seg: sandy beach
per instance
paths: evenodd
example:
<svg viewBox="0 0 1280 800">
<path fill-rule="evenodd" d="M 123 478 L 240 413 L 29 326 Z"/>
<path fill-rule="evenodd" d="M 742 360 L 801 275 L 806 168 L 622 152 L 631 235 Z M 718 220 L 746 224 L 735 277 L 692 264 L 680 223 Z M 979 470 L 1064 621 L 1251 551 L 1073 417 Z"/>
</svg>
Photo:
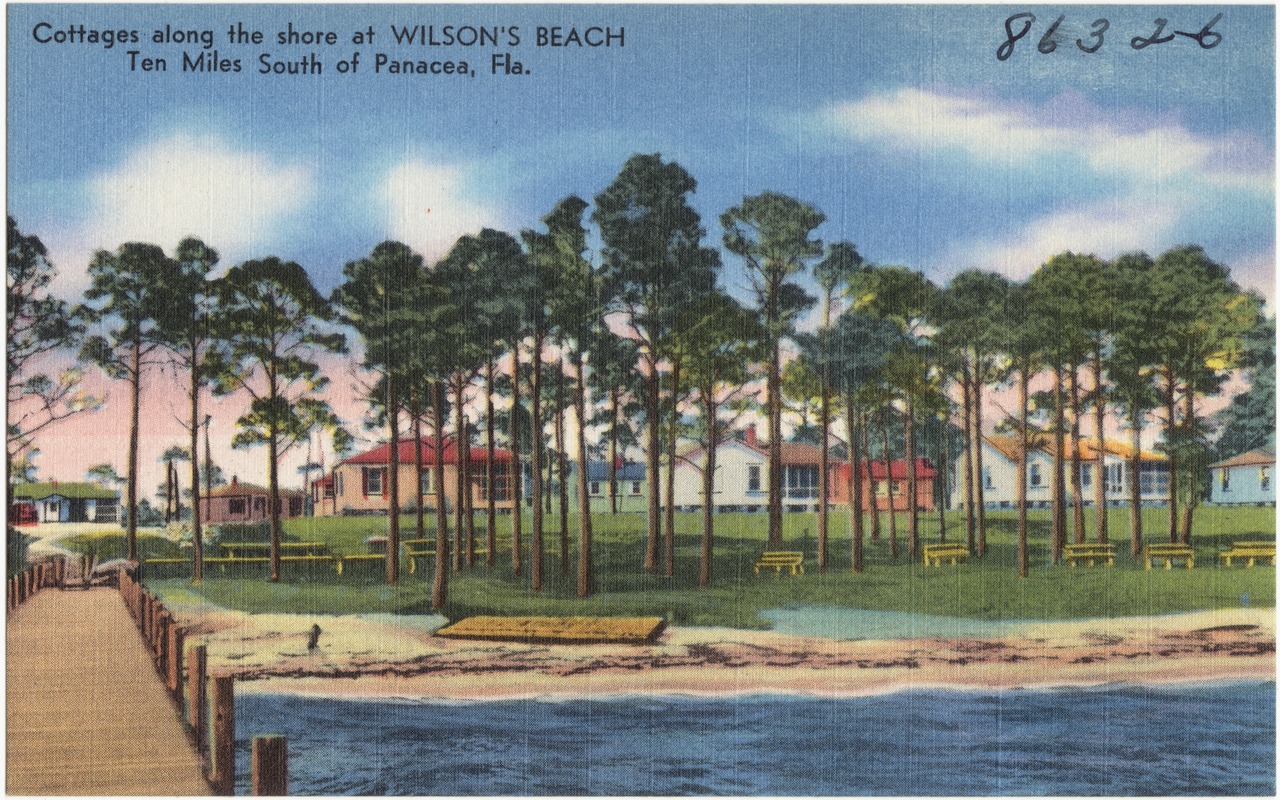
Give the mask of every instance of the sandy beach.
<svg viewBox="0 0 1280 800">
<path fill-rule="evenodd" d="M 465 700 L 657 694 L 795 693 L 854 696 L 925 687 L 1004 689 L 1132 683 L 1202 682 L 1275 678 L 1275 612 L 1271 609 L 1240 609 L 1117 619 L 1012 623 L 998 636 L 854 639 L 786 635 L 778 632 L 671 626 L 654 645 L 558 645 L 455 641 L 431 635 L 444 619 L 431 616 L 321 616 L 239 613 L 201 605 L 173 609 L 191 632 L 188 641 L 208 644 L 211 672 L 236 675 L 241 691 L 335 696 L 429 698 Z M 317 648 L 309 651 L 306 639 L 313 623 L 322 626 Z"/>
</svg>

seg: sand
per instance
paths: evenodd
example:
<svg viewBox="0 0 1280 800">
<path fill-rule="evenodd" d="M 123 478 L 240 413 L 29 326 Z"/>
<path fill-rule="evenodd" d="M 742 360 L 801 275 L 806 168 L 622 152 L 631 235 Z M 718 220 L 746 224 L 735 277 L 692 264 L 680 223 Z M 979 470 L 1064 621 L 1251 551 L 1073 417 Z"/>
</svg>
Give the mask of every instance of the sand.
<svg viewBox="0 0 1280 800">
<path fill-rule="evenodd" d="M 916 688 L 1003 689 L 1275 678 L 1275 612 L 1271 609 L 1241 609 L 1129 618 L 1016 623 L 998 637 L 877 639 L 838 639 L 744 630 L 671 626 L 654 645 L 542 645 L 448 640 L 431 635 L 445 620 L 436 616 L 244 614 L 202 605 L 174 607 L 181 622 L 192 627 L 187 641 L 208 644 L 211 673 L 236 675 L 240 691 L 359 697 L 437 698 L 462 700 L 655 694 L 720 695 L 754 693 L 800 693 L 818 695 L 864 695 Z M 317 648 L 309 651 L 307 639 L 313 623 L 322 626 Z"/>
</svg>

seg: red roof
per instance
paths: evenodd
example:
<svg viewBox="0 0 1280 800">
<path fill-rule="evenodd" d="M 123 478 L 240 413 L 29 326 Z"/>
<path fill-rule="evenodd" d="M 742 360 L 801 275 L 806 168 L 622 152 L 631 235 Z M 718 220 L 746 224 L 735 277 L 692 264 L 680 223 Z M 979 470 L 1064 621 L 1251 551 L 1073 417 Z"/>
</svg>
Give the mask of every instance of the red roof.
<svg viewBox="0 0 1280 800">
<path fill-rule="evenodd" d="M 343 460 L 339 463 L 356 464 L 371 464 L 384 465 L 390 463 L 390 444 L 388 443 Z M 406 439 L 399 442 L 398 454 L 400 464 L 411 464 L 415 462 L 414 439 Z M 416 442 L 421 446 L 422 458 L 425 464 L 434 463 L 436 439 L 424 438 Z M 457 448 L 453 438 L 447 438 L 443 450 L 443 461 L 449 465 L 457 462 Z M 470 460 L 475 463 L 484 463 L 487 459 L 487 447 L 472 447 L 469 452 Z M 495 463 L 502 463 L 511 461 L 511 453 L 499 447 L 495 452 Z"/>
</svg>

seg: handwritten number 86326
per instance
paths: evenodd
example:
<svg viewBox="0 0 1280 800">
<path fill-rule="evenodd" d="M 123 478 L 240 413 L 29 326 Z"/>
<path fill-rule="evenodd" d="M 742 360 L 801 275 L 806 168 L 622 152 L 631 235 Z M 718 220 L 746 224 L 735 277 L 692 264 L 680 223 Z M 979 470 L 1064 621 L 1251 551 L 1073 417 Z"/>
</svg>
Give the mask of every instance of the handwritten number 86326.
<svg viewBox="0 0 1280 800">
<path fill-rule="evenodd" d="M 1142 50 L 1149 46 L 1164 44 L 1180 36 L 1194 40 L 1202 49 L 1212 49 L 1221 42 L 1223 36 L 1212 28 L 1223 17 L 1220 12 L 1197 32 L 1174 31 L 1166 36 L 1165 29 L 1169 21 L 1164 18 L 1154 19 L 1154 31 L 1149 37 L 1135 36 L 1130 41 L 1130 46 L 1135 50 Z M 1009 16 L 1004 23 L 1006 39 L 997 49 L 997 60 L 1004 61 L 1012 56 L 1016 43 L 1028 35 L 1037 18 L 1033 13 L 1024 12 Z M 1110 23 L 1105 17 L 1094 21 L 1087 36 L 1076 39 L 1076 45 L 1083 53 L 1092 54 L 1098 52 L 1103 46 Z M 1037 50 L 1043 54 L 1053 53 L 1059 45 L 1057 30 L 1067 15 L 1061 14 L 1051 23 L 1039 40 Z"/>
</svg>

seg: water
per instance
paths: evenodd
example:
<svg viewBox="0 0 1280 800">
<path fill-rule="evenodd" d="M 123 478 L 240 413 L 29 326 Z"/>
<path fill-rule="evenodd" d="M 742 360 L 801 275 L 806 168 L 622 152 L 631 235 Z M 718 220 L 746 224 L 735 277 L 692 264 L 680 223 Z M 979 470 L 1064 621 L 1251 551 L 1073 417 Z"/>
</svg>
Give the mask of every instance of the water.
<svg viewBox="0 0 1280 800">
<path fill-rule="evenodd" d="M 1270 795 L 1276 794 L 1275 682 L 1240 682 L 1228 684 L 990 692 L 912 691 L 878 696 L 840 699 L 769 695 L 712 699 L 663 696 L 564 701 L 519 700 L 465 703 L 345 700 L 245 694 L 237 699 L 241 793 L 247 792 L 248 742 L 254 734 L 281 733 L 289 738 L 290 794 L 451 795 Z"/>
</svg>

